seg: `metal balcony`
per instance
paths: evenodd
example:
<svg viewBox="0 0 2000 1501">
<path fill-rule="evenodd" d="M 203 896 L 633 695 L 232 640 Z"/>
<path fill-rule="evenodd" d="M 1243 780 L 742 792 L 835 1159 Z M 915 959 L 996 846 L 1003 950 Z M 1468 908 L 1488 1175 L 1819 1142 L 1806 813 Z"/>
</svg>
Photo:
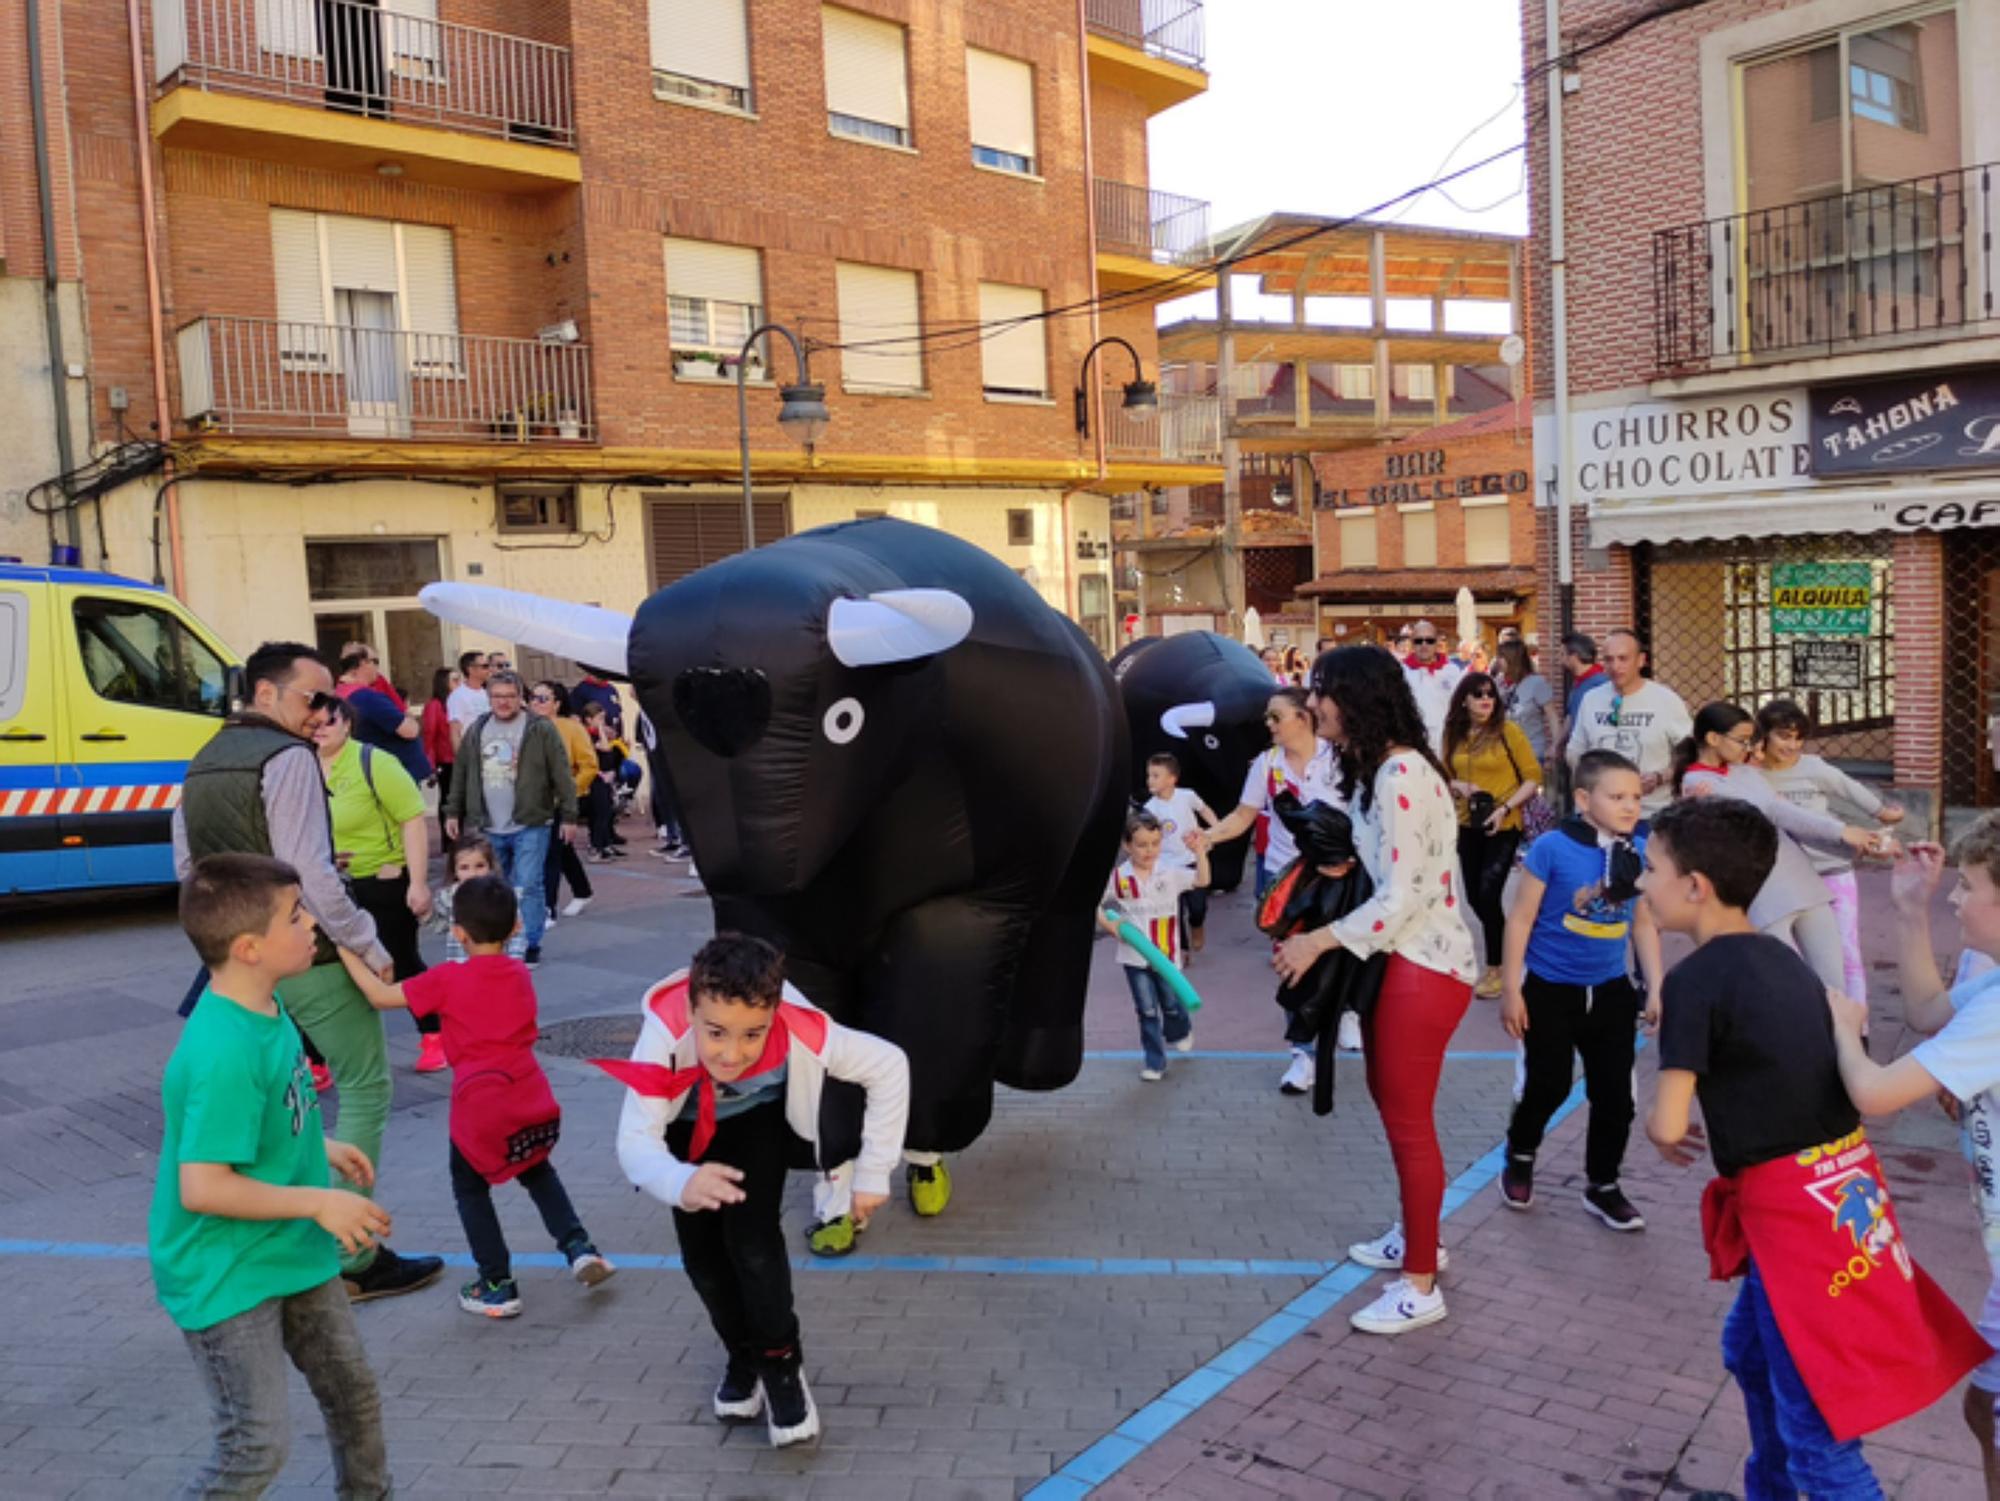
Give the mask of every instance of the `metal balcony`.
<svg viewBox="0 0 2000 1501">
<path fill-rule="evenodd" d="M 1093 196 L 1099 254 L 1132 257 L 1170 268 L 1198 263 L 1202 259 L 1209 238 L 1207 202 L 1105 179 L 1095 180 Z"/>
<path fill-rule="evenodd" d="M 1656 361 L 1661 372 L 1686 373 L 1747 363 L 1846 352 L 1961 336 L 1995 320 L 1994 167 L 1987 164 L 1656 231 L 1653 246 Z"/>
<path fill-rule="evenodd" d="M 1201 0 L 1086 0 L 1086 17 L 1089 30 L 1138 49 L 1156 58 L 1194 69 L 1203 69 L 1205 57 L 1204 15 Z"/>
<path fill-rule="evenodd" d="M 456 334 L 432 334 L 221 315 L 198 319 L 177 330 L 176 351 L 180 377 L 180 419 L 191 428 L 234 435 L 342 435 L 383 439 L 444 439 L 513 443 L 595 439 L 587 345 Z"/>
<path fill-rule="evenodd" d="M 306 104 L 356 115 L 570 149 L 575 147 L 569 48 L 417 16 L 358 0 L 154 0 L 155 79 L 163 94 L 178 86 Z"/>
<path fill-rule="evenodd" d="M 1144 419 L 1124 409 L 1122 386 L 1106 386 L 1102 403 L 1107 457 L 1122 460 L 1157 460 L 1170 463 L 1219 464 L 1221 453 L 1221 410 L 1216 397 L 1164 391 L 1158 394 L 1158 408 Z"/>
</svg>

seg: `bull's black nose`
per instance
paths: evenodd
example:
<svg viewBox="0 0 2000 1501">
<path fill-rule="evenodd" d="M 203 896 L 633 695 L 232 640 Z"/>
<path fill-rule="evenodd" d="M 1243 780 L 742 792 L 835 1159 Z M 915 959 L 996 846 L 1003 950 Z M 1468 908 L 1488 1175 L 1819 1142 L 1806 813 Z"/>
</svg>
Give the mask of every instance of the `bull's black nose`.
<svg viewBox="0 0 2000 1501">
<path fill-rule="evenodd" d="M 673 700 L 676 716 L 698 743 L 720 757 L 734 757 L 757 743 L 767 730 L 771 712 L 771 689 L 763 672 L 749 669 L 693 668 L 683 671 L 674 681 Z"/>
</svg>

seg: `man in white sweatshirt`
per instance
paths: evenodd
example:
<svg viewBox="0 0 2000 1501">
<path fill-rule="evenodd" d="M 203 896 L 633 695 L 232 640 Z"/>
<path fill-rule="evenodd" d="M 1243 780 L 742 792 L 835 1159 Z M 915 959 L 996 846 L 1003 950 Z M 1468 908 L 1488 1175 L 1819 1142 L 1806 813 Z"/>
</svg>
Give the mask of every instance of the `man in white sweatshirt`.
<svg viewBox="0 0 2000 1501">
<path fill-rule="evenodd" d="M 1441 755 L 1444 725 L 1452 695 L 1464 674 L 1464 669 L 1451 660 L 1436 624 L 1420 619 L 1410 630 L 1411 655 L 1403 660 L 1405 675 L 1428 733 L 1432 751 Z"/>
<path fill-rule="evenodd" d="M 1635 632 L 1623 628 L 1606 633 L 1599 646 L 1605 674 L 1578 702 L 1565 756 L 1572 770 L 1586 750 L 1613 750 L 1640 767 L 1643 817 L 1648 821 L 1672 801 L 1672 767 L 1674 747 L 1693 733 L 1691 716 L 1683 700 L 1672 689 L 1644 675 L 1648 655 Z"/>
</svg>

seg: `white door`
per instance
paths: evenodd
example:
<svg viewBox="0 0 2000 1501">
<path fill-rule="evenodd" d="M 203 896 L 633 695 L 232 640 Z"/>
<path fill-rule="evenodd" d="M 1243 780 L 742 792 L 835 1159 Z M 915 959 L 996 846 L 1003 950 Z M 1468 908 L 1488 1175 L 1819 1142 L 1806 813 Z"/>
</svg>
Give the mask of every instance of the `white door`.
<svg viewBox="0 0 2000 1501">
<path fill-rule="evenodd" d="M 409 429 L 409 402 L 395 296 L 382 292 L 335 289 L 335 312 L 343 347 L 342 367 L 346 376 L 350 434 L 357 436 L 406 436 Z"/>
</svg>

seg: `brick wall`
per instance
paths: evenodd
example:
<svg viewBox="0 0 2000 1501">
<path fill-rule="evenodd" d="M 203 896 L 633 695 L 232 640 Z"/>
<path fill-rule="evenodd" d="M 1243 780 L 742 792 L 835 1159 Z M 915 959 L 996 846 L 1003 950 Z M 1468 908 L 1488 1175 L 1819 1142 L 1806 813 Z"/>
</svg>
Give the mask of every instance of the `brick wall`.
<svg viewBox="0 0 2000 1501">
<path fill-rule="evenodd" d="M 1946 640 L 1945 603 L 1945 554 L 1942 537 L 1934 533 L 1899 535 L 1894 541 L 1896 713 L 1894 728 L 1895 784 L 1902 786 L 1937 788 L 1943 775 L 1944 706 L 1943 655 L 1938 645 Z"/>
<path fill-rule="evenodd" d="M 1365 499 L 1371 487 L 1388 484 L 1451 484 L 1461 477 L 1534 471 L 1529 433 L 1511 428 L 1436 442 L 1419 435 L 1387 448 L 1367 448 L 1315 455 L 1314 468 L 1322 490 L 1345 490 L 1356 500 Z M 1447 498 L 1433 501 L 1437 535 L 1437 567 L 1466 567 L 1464 512 L 1458 500 Z M 1536 560 L 1536 524 L 1532 493 L 1515 494 L 1509 506 L 1509 563 L 1526 567 Z M 1377 504 L 1377 567 L 1384 569 L 1403 567 L 1403 524 L 1395 503 Z M 1340 569 L 1339 515 L 1353 513 L 1350 506 L 1346 510 L 1322 509 L 1315 513 L 1321 571 L 1327 575 Z M 1437 449 L 1445 453 L 1441 473 L 1404 480 L 1387 478 L 1389 457 Z"/>
</svg>

